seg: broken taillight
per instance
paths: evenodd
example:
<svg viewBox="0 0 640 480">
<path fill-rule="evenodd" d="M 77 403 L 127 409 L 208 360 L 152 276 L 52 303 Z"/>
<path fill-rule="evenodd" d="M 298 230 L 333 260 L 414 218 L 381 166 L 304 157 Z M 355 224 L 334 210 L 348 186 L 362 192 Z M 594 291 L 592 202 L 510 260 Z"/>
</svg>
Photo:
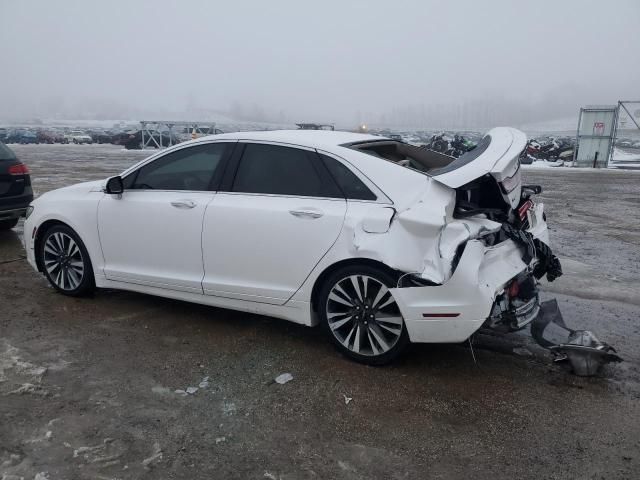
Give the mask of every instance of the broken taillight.
<svg viewBox="0 0 640 480">
<path fill-rule="evenodd" d="M 510 298 L 514 298 L 518 296 L 520 292 L 520 288 L 519 284 L 517 280 L 514 280 L 510 285 L 507 290 L 508 297 Z"/>
<path fill-rule="evenodd" d="M 13 165 L 8 168 L 8 171 L 9 175 L 25 175 L 29 174 L 29 170 L 25 164 L 19 163 L 20 164 Z"/>
<path fill-rule="evenodd" d="M 533 208 L 534 204 L 532 200 L 528 200 L 522 204 L 518 209 L 518 214 L 520 221 L 524 221 L 524 220 L 527 216 L 527 212 L 532 208 Z"/>
</svg>

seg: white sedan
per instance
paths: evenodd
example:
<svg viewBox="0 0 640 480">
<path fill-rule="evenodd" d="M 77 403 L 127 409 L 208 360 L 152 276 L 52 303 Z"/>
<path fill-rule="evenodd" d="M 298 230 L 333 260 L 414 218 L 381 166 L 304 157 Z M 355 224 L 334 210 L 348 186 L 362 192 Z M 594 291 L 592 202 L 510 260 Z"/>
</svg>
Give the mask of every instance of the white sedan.
<svg viewBox="0 0 640 480">
<path fill-rule="evenodd" d="M 409 342 L 463 342 L 482 326 L 505 330 L 521 329 L 539 313 L 537 279 L 546 273 L 550 279 L 560 274 L 559 264 L 548 248 L 548 232 L 542 205 L 531 200 L 540 187 L 521 186 L 518 157 L 527 142 L 523 133 L 507 127 L 491 130 L 474 150 L 457 159 L 394 140 L 370 135 L 328 131 L 282 131 L 231 133 L 202 138 L 163 150 L 109 180 L 78 184 L 46 193 L 31 204 L 25 224 L 25 245 L 29 264 L 45 275 L 57 292 L 78 297 L 97 287 L 121 289 L 272 316 L 311 326 L 320 324 L 338 349 L 355 360 L 377 365 L 395 358 Z"/>
</svg>

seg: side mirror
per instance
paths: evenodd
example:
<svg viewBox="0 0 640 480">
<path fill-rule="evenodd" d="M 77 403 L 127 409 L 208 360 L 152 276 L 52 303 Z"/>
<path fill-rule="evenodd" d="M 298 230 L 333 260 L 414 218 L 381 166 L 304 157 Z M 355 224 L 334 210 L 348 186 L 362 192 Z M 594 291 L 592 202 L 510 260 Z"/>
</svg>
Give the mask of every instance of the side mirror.
<svg viewBox="0 0 640 480">
<path fill-rule="evenodd" d="M 105 193 L 110 194 L 122 194 L 124 190 L 123 182 L 121 176 L 116 176 L 108 179 L 106 184 Z"/>
</svg>

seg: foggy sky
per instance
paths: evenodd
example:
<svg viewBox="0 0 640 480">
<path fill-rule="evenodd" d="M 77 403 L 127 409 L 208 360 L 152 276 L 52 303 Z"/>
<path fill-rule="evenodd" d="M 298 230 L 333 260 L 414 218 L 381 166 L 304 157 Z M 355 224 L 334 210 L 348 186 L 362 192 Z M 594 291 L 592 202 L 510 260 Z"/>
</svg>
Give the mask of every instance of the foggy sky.
<svg viewBox="0 0 640 480">
<path fill-rule="evenodd" d="M 437 122 L 438 116 L 462 118 L 466 123 L 520 123 L 573 115 L 581 105 L 640 98 L 640 0 L 502 1 L 371 0 L 261 1 L 62 1 L 0 0 L 0 118 L 67 116 L 134 117 L 146 114 L 182 116 L 217 111 L 276 121 L 321 121 L 348 124 L 363 121 L 397 124 Z"/>
</svg>

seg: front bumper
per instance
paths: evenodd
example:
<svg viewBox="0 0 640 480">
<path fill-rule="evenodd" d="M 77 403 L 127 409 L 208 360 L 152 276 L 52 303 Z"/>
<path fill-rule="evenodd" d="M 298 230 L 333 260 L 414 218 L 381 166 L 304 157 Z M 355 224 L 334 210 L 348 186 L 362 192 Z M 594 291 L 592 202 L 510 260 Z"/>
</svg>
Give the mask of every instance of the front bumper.
<svg viewBox="0 0 640 480">
<path fill-rule="evenodd" d="M 35 233 L 34 229 L 35 225 L 33 221 L 33 216 L 28 217 L 30 218 L 25 219 L 23 231 L 23 239 L 26 256 L 28 263 L 37 271 L 39 270 L 37 264 L 35 254 Z"/>
</svg>

